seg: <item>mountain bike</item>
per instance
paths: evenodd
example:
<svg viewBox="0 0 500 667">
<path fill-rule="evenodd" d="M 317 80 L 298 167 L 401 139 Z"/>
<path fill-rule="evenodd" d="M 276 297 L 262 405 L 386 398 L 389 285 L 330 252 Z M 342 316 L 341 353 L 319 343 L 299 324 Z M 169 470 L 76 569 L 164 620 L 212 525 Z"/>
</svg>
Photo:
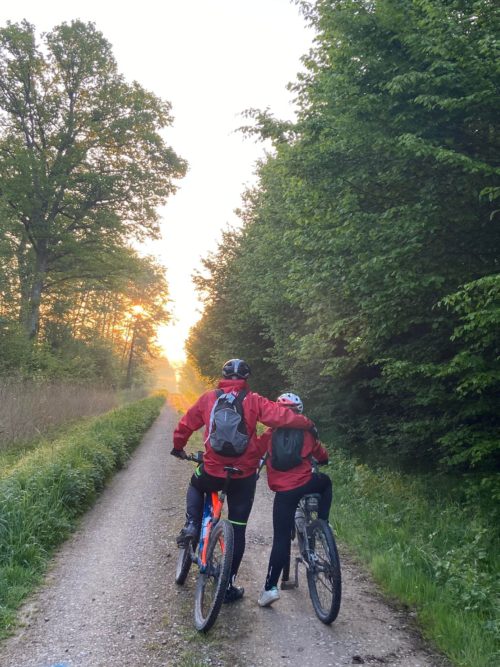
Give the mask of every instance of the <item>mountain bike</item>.
<svg viewBox="0 0 500 667">
<path fill-rule="evenodd" d="M 331 624 L 337 617 L 340 609 L 341 597 L 341 570 L 339 557 L 332 529 L 327 521 L 317 518 L 319 494 L 307 494 L 300 500 L 295 513 L 295 524 L 292 533 L 292 541 L 296 536 L 300 555 L 295 560 L 295 578 L 290 582 L 290 555 L 282 573 L 281 589 L 298 588 L 298 568 L 300 563 L 305 566 L 309 592 L 313 607 L 318 618 L 325 624 Z"/>
<path fill-rule="evenodd" d="M 240 469 L 230 466 L 225 466 L 226 476 L 223 489 L 219 492 L 215 491 L 205 495 L 202 523 L 199 539 L 188 539 L 180 551 L 177 563 L 175 581 L 178 585 L 183 585 L 194 562 L 199 569 L 196 583 L 194 617 L 195 626 L 199 631 L 207 632 L 215 622 L 223 602 L 225 593 L 229 585 L 233 553 L 234 538 L 233 527 L 229 521 L 221 516 L 229 482 L 233 475 L 241 474 Z M 202 463 L 203 457 L 202 451 L 194 455 L 188 455 L 186 460 Z"/>
</svg>

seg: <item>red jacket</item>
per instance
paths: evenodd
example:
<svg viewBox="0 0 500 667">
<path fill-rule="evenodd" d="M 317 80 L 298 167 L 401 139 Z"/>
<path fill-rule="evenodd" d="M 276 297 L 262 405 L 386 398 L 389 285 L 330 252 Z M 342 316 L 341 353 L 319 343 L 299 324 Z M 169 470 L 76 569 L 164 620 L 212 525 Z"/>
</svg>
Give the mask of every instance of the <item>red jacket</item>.
<svg viewBox="0 0 500 667">
<path fill-rule="evenodd" d="M 311 432 L 307 431 L 304 434 L 304 442 L 302 448 L 301 455 L 303 460 L 301 464 L 287 471 L 278 471 L 273 468 L 271 463 L 272 443 L 272 429 L 268 429 L 263 435 L 259 437 L 259 451 L 263 454 L 267 451 L 269 455 L 266 461 L 268 482 L 269 487 L 274 491 L 286 491 L 294 489 L 307 483 L 312 478 L 312 467 L 309 458 L 312 455 L 319 463 L 326 463 L 328 460 L 328 453 L 319 440 L 315 439 Z"/>
<path fill-rule="evenodd" d="M 207 440 L 211 411 L 217 397 L 216 390 L 211 390 L 203 394 L 181 419 L 174 432 L 173 437 L 174 448 L 182 451 L 193 432 L 204 426 L 204 439 L 205 443 L 204 466 L 206 473 L 218 477 L 225 477 L 224 466 L 232 465 L 242 469 L 242 477 L 247 477 L 255 473 L 261 456 L 256 431 L 256 422 L 261 422 L 267 426 L 276 428 L 284 426 L 307 429 L 313 426 L 313 422 L 306 417 L 248 390 L 248 385 L 245 380 L 220 380 L 218 387 L 227 393 L 233 391 L 238 392 L 244 389 L 248 391 L 242 405 L 244 419 L 249 437 L 249 443 L 244 453 L 238 457 L 230 457 L 222 456 L 214 452 Z"/>
</svg>

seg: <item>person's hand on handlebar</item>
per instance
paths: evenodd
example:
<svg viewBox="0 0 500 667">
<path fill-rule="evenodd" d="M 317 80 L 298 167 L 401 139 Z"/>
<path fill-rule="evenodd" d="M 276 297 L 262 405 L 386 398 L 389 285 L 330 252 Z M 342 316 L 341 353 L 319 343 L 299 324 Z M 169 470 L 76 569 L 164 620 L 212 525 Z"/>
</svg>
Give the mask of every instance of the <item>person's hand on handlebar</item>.
<svg viewBox="0 0 500 667">
<path fill-rule="evenodd" d="M 170 453 L 173 456 L 180 459 L 187 459 L 188 457 L 186 453 L 183 449 L 179 450 L 180 449 L 173 448 Z"/>
</svg>

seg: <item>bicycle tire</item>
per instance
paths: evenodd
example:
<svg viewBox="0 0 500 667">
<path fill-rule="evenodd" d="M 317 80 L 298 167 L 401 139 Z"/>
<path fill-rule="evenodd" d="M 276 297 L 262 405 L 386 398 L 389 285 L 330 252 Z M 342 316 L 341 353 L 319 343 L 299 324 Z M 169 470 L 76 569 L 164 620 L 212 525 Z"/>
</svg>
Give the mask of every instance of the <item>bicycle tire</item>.
<svg viewBox="0 0 500 667">
<path fill-rule="evenodd" d="M 191 551 L 191 540 L 184 547 L 180 549 L 177 561 L 175 579 L 175 583 L 179 585 L 183 585 L 189 573 L 192 564 Z M 193 544 L 193 549 L 195 548 Z"/>
<path fill-rule="evenodd" d="M 194 619 L 197 630 L 207 632 L 213 625 L 219 613 L 229 581 L 233 556 L 234 538 L 233 526 L 225 519 L 221 519 L 211 531 L 207 552 L 207 572 L 200 572 L 197 579 L 195 594 L 195 602 Z"/>
<path fill-rule="evenodd" d="M 310 596 L 316 614 L 323 623 L 330 624 L 337 618 L 340 609 L 341 599 L 341 572 L 339 556 L 332 531 L 327 521 L 316 519 L 307 528 L 310 551 L 310 556 L 307 571 L 307 579 Z"/>
</svg>

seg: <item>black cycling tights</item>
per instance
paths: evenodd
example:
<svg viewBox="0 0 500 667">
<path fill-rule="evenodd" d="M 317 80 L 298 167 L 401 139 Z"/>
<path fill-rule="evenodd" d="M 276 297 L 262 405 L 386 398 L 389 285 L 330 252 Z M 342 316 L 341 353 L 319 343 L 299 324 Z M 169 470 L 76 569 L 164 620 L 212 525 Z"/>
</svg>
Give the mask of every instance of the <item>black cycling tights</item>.
<svg viewBox="0 0 500 667">
<path fill-rule="evenodd" d="M 235 477 L 230 480 L 227 493 L 228 513 L 228 519 L 232 523 L 234 531 L 234 548 L 231 572 L 231 581 L 233 582 L 239 568 L 245 549 L 245 539 L 246 527 L 253 503 L 256 485 L 256 475 L 254 474 L 248 477 L 242 478 Z M 204 493 L 223 489 L 225 479 L 208 475 L 203 469 L 200 475 L 194 474 L 188 487 L 186 503 L 187 509 L 187 517 L 194 520 L 197 524 L 201 523 Z"/>
<path fill-rule="evenodd" d="M 313 493 L 321 494 L 318 510 L 318 518 L 328 520 L 332 497 L 332 486 L 331 479 L 323 473 L 313 474 L 311 480 L 306 484 L 291 490 L 276 492 L 273 507 L 273 542 L 265 585 L 265 589 L 268 590 L 276 586 L 290 552 L 291 534 L 294 524 L 295 511 L 301 497 L 306 494 Z"/>
</svg>

